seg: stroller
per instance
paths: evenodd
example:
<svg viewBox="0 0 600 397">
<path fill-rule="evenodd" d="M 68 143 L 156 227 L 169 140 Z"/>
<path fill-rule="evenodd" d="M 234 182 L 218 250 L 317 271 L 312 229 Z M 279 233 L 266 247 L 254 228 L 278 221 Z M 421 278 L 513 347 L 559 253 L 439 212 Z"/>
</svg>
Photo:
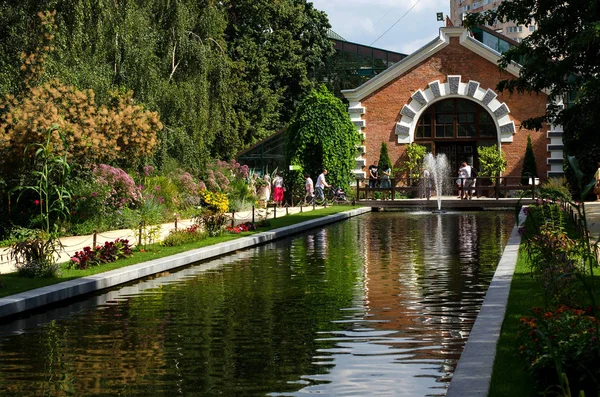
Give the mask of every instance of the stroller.
<svg viewBox="0 0 600 397">
<path fill-rule="evenodd" d="M 348 201 L 346 197 L 345 193 L 343 189 L 338 187 L 333 187 L 331 188 L 331 192 L 332 200 L 335 202 L 344 202 Z"/>
</svg>

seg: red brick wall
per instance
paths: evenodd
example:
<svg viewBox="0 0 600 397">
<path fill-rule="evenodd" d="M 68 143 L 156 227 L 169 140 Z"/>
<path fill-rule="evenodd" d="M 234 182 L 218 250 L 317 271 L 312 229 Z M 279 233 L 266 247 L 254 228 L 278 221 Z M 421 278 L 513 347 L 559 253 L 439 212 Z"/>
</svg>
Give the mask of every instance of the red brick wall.
<svg viewBox="0 0 600 397">
<path fill-rule="evenodd" d="M 498 93 L 498 102 L 505 102 L 510 111 L 509 116 L 515 124 L 516 132 L 513 136 L 513 142 L 500 144 L 508 161 L 506 176 L 520 176 L 527 142 L 527 135 L 531 134 L 539 177 L 544 178 L 549 168 L 545 161 L 549 156 L 545 146 L 551 142 L 546 137 L 547 127 L 538 132 L 520 129 L 521 122 L 528 118 L 544 115 L 548 97 L 543 94 L 517 94 L 499 93 L 495 90 L 499 81 L 512 78 L 514 76 L 499 69 L 498 66 L 474 53 L 459 44 L 458 38 L 452 38 L 449 45 L 415 67 L 362 100 L 360 104 L 366 108 L 366 114 L 362 116 L 366 121 L 365 135 L 366 159 L 367 166 L 378 159 L 382 140 L 387 143 L 391 160 L 395 163 L 395 167 L 399 166 L 405 153 L 405 144 L 397 144 L 397 136 L 395 132 L 395 124 L 401 120 L 400 112 L 403 106 L 411 101 L 411 95 L 419 89 L 424 90 L 428 88 L 428 84 L 436 80 L 445 83 L 448 75 L 460 75 L 462 84 L 472 80 L 479 82 L 482 89 L 492 89 Z"/>
</svg>

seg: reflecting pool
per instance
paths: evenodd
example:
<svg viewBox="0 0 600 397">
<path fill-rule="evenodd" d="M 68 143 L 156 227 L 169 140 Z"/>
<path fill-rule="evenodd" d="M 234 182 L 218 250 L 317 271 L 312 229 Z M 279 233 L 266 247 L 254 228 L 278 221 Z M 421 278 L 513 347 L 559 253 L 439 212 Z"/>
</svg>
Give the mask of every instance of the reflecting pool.
<svg viewBox="0 0 600 397">
<path fill-rule="evenodd" d="M 440 213 L 373 213 L 188 268 L 135 283 L 0 325 L 0 396 L 285 396 L 313 394 L 336 396 L 443 396 L 513 225 L 514 215 L 506 212 Z"/>
</svg>

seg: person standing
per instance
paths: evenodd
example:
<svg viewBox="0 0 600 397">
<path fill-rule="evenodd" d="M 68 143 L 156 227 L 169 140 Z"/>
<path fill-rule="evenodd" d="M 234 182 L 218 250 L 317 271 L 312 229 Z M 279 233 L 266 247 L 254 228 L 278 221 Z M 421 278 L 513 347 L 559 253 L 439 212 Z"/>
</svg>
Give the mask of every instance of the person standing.
<svg viewBox="0 0 600 397">
<path fill-rule="evenodd" d="M 368 170 L 369 172 L 369 188 L 374 188 L 377 186 L 378 176 L 378 161 L 375 161 L 375 163 L 369 166 Z"/>
<path fill-rule="evenodd" d="M 323 169 L 322 173 L 318 176 L 315 188 L 316 195 L 316 199 L 320 199 L 322 203 L 325 199 L 324 194 L 324 190 L 322 190 L 326 187 L 330 187 L 330 186 L 326 181 L 325 177 L 327 174 L 327 170 Z"/>
<path fill-rule="evenodd" d="M 463 162 L 459 171 L 459 181 L 461 185 L 459 187 L 459 197 L 464 200 L 470 199 L 472 193 L 470 188 L 471 186 L 471 167 L 465 162 Z"/>
<path fill-rule="evenodd" d="M 314 199 L 314 186 L 313 181 L 308 173 L 304 175 L 305 179 L 305 193 L 306 191 L 305 198 L 305 202 L 309 204 L 312 204 Z"/>
<path fill-rule="evenodd" d="M 281 206 L 284 198 L 284 189 L 283 184 L 284 182 L 280 172 L 277 172 L 275 177 L 273 181 L 273 198 L 275 202 L 278 206 Z"/>
<path fill-rule="evenodd" d="M 430 176 L 430 172 L 427 168 L 423 167 L 423 176 L 425 193 L 425 197 L 428 201 L 429 200 L 431 196 L 431 187 L 432 185 Z"/>
</svg>

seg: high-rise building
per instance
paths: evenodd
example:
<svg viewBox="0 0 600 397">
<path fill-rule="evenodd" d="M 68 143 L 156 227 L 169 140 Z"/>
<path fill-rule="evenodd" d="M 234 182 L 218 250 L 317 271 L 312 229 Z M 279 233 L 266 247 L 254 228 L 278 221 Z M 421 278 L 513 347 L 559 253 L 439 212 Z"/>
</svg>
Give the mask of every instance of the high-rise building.
<svg viewBox="0 0 600 397">
<path fill-rule="evenodd" d="M 503 0 L 450 0 L 450 18 L 455 27 L 462 26 L 462 21 L 467 14 L 472 13 L 477 13 L 497 8 Z M 538 27 L 534 24 L 529 26 L 519 25 L 510 21 L 503 23 L 496 23 L 487 27 L 515 41 L 519 42 L 524 38 L 531 34 Z"/>
</svg>

